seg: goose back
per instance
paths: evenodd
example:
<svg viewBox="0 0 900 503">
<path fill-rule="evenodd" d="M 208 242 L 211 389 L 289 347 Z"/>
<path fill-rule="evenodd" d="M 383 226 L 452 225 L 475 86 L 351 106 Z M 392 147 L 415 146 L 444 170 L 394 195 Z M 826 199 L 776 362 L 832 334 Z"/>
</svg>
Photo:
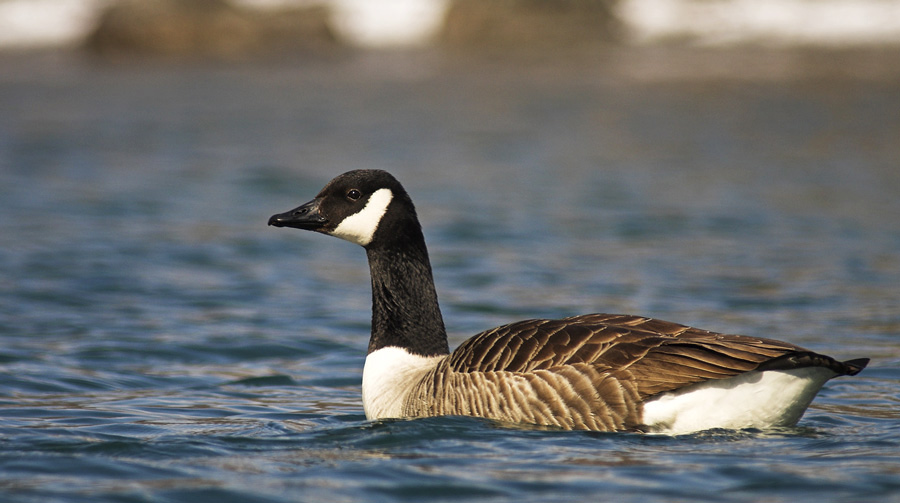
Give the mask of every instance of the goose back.
<svg viewBox="0 0 900 503">
<path fill-rule="evenodd" d="M 683 389 L 693 384 L 729 378 L 756 370 L 786 370 L 811 366 L 828 368 L 831 376 L 856 373 L 857 369 L 789 343 L 761 338 L 715 333 L 657 319 L 624 315 L 592 314 L 556 320 L 528 320 L 502 326 L 479 334 L 468 340 L 421 379 L 410 391 L 403 412 L 408 417 L 439 415 L 474 415 L 504 421 L 556 426 L 564 428 L 609 431 L 644 429 L 643 403 L 664 393 Z"/>
</svg>

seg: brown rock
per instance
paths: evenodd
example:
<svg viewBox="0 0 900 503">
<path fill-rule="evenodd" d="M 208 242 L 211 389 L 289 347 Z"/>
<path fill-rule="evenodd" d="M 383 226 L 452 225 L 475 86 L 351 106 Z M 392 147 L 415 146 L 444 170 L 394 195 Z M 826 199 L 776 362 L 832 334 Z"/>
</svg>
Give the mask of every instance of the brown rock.
<svg viewBox="0 0 900 503">
<path fill-rule="evenodd" d="M 263 11 L 236 7 L 226 0 L 123 0 L 111 5 L 101 16 L 95 29 L 87 39 L 85 46 L 89 51 L 106 56 L 148 55 L 170 57 L 191 57 L 231 59 L 270 53 L 280 53 L 336 47 L 337 40 L 329 24 L 329 12 L 322 6 Z"/>
<path fill-rule="evenodd" d="M 555 48 L 614 42 L 620 38 L 621 25 L 613 11 L 618 0 L 454 0 L 448 12 L 440 40 L 446 45 L 458 47 L 498 47 Z"/>
</svg>

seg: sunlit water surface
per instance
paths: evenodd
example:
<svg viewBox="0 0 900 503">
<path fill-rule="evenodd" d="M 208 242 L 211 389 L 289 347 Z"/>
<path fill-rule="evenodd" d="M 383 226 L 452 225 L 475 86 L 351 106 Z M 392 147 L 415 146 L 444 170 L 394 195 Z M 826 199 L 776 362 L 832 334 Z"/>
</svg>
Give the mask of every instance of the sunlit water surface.
<svg viewBox="0 0 900 503">
<path fill-rule="evenodd" d="M 879 81 L 637 81 L 605 73 L 602 65 L 539 60 L 532 64 L 445 60 L 435 55 L 360 55 L 276 65 L 99 64 L 71 59 L 4 59 L 0 89 L 0 499 L 7 502 L 576 501 L 900 501 L 900 86 Z M 714 330 L 782 338 L 840 358 L 872 357 L 871 366 L 861 376 L 830 381 L 796 429 L 707 433 L 677 437 L 545 431 L 464 418 L 367 422 L 358 395 L 371 311 L 364 251 L 338 239 L 265 226 L 268 217 L 310 199 L 333 175 L 355 168 L 387 168 L 402 180 L 418 205 L 453 346 L 480 330 L 527 317 L 557 317 L 595 311 L 645 314 Z"/>
</svg>

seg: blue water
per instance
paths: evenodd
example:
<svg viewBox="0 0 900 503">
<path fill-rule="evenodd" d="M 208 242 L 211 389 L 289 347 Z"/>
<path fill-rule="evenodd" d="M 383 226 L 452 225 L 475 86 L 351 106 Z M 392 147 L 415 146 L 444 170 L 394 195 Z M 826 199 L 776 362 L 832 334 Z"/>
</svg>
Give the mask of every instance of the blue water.
<svg viewBox="0 0 900 503">
<path fill-rule="evenodd" d="M 107 64 L 62 56 L 2 57 L 0 78 L 0 501 L 13 502 L 573 501 L 695 502 L 900 501 L 900 130 L 900 84 L 857 79 L 641 80 L 607 70 L 602 60 L 471 61 L 432 54 L 394 54 L 235 65 L 151 62 Z M 481 330 L 526 317 L 555 317 L 595 311 L 643 314 L 717 330 L 785 339 L 840 358 L 872 357 L 864 374 L 829 382 L 797 428 L 774 431 L 716 431 L 677 437 L 549 431 L 460 418 L 367 422 L 358 396 L 370 314 L 368 275 L 363 250 L 337 239 L 265 226 L 268 217 L 310 199 L 333 175 L 355 168 L 388 168 L 404 182 L 416 202 L 426 232 L 452 346 Z"/>
</svg>

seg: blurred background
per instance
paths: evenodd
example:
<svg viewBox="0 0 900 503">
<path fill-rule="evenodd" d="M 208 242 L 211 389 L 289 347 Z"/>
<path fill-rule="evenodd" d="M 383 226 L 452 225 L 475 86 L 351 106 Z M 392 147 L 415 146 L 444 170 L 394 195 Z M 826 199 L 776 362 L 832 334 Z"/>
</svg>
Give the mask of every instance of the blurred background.
<svg viewBox="0 0 900 503">
<path fill-rule="evenodd" d="M 599 40 L 630 44 L 675 43 L 722 47 L 749 43 L 770 46 L 806 45 L 827 47 L 852 46 L 876 46 L 900 43 L 900 5 L 892 0 L 766 0 L 754 2 L 738 0 L 518 0 L 389 0 L 373 2 L 362 0 L 153 0 L 144 2 L 128 0 L 3 0 L 0 4 L 0 47 L 17 48 L 76 46 L 87 42 L 94 50 L 140 50 L 158 53 L 184 53 L 211 51 L 225 56 L 255 51 L 287 51 L 299 45 L 320 44 L 322 40 L 362 47 L 424 46 L 438 42 L 469 43 L 504 42 L 517 45 L 528 42 L 541 45 L 582 43 Z"/>
<path fill-rule="evenodd" d="M 897 499 L 900 327 L 900 0 L 332 0 L 0 0 L 0 461 L 0 493 L 4 501 L 373 501 L 419 501 L 433 493 L 522 501 L 569 499 L 612 491 L 622 501 L 791 501 L 812 495 L 822 502 Z M 265 225 L 269 216 L 308 201 L 332 176 L 361 167 L 394 172 L 414 198 L 428 241 L 451 348 L 478 331 L 517 319 L 608 312 L 644 314 L 713 330 L 785 339 L 838 358 L 872 357 L 863 375 L 830 382 L 801 424 L 781 437 L 739 433 L 677 439 L 560 435 L 457 420 L 371 424 L 362 415 L 359 391 L 371 310 L 365 253 L 346 242 Z"/>
</svg>

